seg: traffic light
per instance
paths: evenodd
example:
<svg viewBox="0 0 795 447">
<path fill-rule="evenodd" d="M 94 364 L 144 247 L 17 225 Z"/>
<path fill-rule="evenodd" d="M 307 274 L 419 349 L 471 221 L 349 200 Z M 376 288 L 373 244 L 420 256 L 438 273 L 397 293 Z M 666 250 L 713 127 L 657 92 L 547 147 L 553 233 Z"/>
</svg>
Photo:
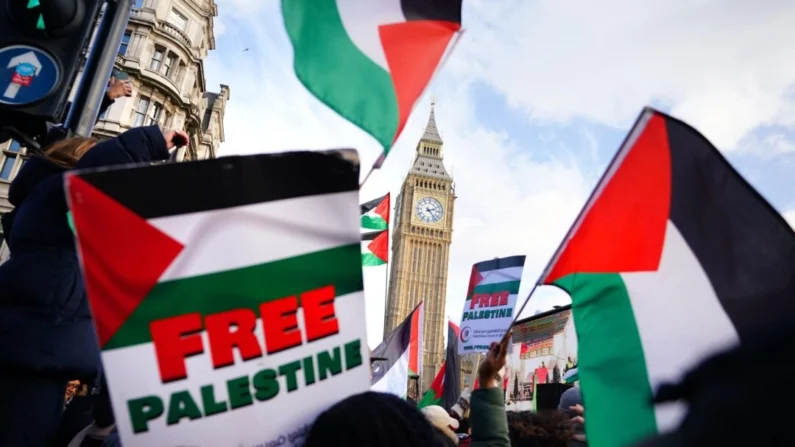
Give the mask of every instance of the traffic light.
<svg viewBox="0 0 795 447">
<path fill-rule="evenodd" d="M 61 122 L 70 90 L 80 68 L 81 54 L 90 37 L 103 0 L 0 0 L 5 5 L 0 11 L 0 126 L 4 126 L 11 122 L 24 124 L 35 121 Z"/>
</svg>

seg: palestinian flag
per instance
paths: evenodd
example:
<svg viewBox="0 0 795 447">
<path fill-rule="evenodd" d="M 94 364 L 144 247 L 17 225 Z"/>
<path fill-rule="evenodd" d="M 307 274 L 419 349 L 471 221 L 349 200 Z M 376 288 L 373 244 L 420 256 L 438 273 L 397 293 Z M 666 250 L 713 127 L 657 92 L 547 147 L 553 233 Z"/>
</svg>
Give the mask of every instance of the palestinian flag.
<svg viewBox="0 0 795 447">
<path fill-rule="evenodd" d="M 407 394 L 408 380 L 410 376 L 418 376 L 422 368 L 423 339 L 422 339 L 424 316 L 422 301 L 406 318 L 401 324 L 385 337 L 383 342 L 373 350 L 372 356 L 387 359 L 382 362 L 377 362 L 374 366 L 371 379 L 371 390 L 390 393 L 405 398 Z"/>
<path fill-rule="evenodd" d="M 335 111 L 373 136 L 388 152 L 402 130 L 415 103 L 437 70 L 448 48 L 461 27 L 461 0 L 428 1 L 424 0 L 282 0 L 282 10 L 286 29 L 294 49 L 294 68 L 297 76 L 310 92 Z"/>
<path fill-rule="evenodd" d="M 370 232 L 362 234 L 362 249 L 361 262 L 364 267 L 379 266 L 387 264 L 388 260 L 389 243 L 388 239 L 389 229 L 380 231 Z"/>
<path fill-rule="evenodd" d="M 654 408 L 650 403 L 654 392 L 661 383 L 678 382 L 684 372 L 717 351 L 740 344 L 783 321 L 795 320 L 795 234 L 783 218 L 737 173 L 714 146 L 687 124 L 646 108 L 614 159 L 542 277 L 542 283 L 558 286 L 570 293 L 579 343 L 578 375 L 587 403 L 588 444 L 599 447 L 626 446 L 646 436 L 672 428 L 683 415 L 682 407 Z"/>
<path fill-rule="evenodd" d="M 197 325 L 193 332 L 207 334 L 202 325 L 208 315 L 252 313 L 251 329 L 262 332 L 261 306 L 332 285 L 339 333 L 314 345 L 323 350 L 328 342 L 345 343 L 364 337 L 363 305 L 358 198 L 358 165 L 345 159 L 342 152 L 296 152 L 283 154 L 225 158 L 186 164 L 168 164 L 127 169 L 101 170 L 67 175 L 66 179 L 87 292 L 111 389 L 119 392 L 112 399 L 122 435 L 132 435 L 127 399 L 148 395 L 165 380 L 153 340 L 157 320 L 184 318 L 173 324 Z M 173 384 L 180 390 L 197 390 L 213 380 L 209 346 L 205 340 L 203 349 L 189 358 L 186 376 Z M 289 411 L 276 417 L 274 412 L 252 409 L 213 415 L 228 422 L 232 428 L 264 423 L 260 414 L 289 425 Z M 254 373 L 266 365 L 277 366 L 292 354 L 288 349 L 224 369 L 240 376 L 247 367 Z M 223 434 L 205 433 L 207 445 L 219 445 L 234 441 L 227 436 L 233 429 Z M 168 433 L 189 435 L 185 428 L 201 427 L 203 423 L 171 426 Z M 370 353 L 362 341 L 362 360 L 366 363 Z M 225 389 L 225 379 L 221 371 L 217 388 Z M 278 395 L 273 402 L 284 402 Z M 362 380 L 368 375 L 363 367 Z"/>
<path fill-rule="evenodd" d="M 448 321 L 448 334 L 446 354 L 446 358 L 429 389 L 418 404 L 418 408 L 435 405 L 441 406 L 448 410 L 452 408 L 457 401 L 460 393 L 460 365 L 458 353 L 458 339 L 460 332 L 460 328 L 451 321 Z"/>
<path fill-rule="evenodd" d="M 383 230 L 388 229 L 390 217 L 390 193 L 387 193 L 386 195 L 360 205 L 361 211 L 361 228 L 371 230 Z"/>
<path fill-rule="evenodd" d="M 493 331 L 498 326 L 507 329 L 512 323 L 525 260 L 525 256 L 514 256 L 505 258 L 498 258 L 473 264 L 462 317 L 462 325 L 464 334 L 459 345 L 459 354 L 467 354 L 477 352 L 487 352 L 490 344 L 501 339 L 504 334 L 500 334 Z"/>
<path fill-rule="evenodd" d="M 389 241 L 389 230 L 390 195 L 388 192 L 386 195 L 360 205 L 361 213 L 361 228 L 367 230 L 377 230 L 375 231 L 369 231 L 362 234 L 362 265 L 366 267 L 384 265 L 388 263 Z"/>
</svg>

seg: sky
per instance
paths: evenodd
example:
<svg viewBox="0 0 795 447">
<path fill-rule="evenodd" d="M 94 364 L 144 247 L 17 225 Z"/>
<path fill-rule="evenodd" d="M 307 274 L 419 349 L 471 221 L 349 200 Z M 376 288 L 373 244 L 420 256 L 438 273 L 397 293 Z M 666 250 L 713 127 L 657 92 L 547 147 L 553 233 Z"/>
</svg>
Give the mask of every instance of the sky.
<svg viewBox="0 0 795 447">
<path fill-rule="evenodd" d="M 454 177 L 457 195 L 448 279 L 446 313 L 454 321 L 459 322 L 471 265 L 485 259 L 522 254 L 527 256 L 519 301 L 528 295 L 643 106 L 653 106 L 693 125 L 719 148 L 739 172 L 795 226 L 795 26 L 795 3 L 790 0 L 672 0 L 639 2 L 635 0 L 464 0 L 462 36 L 441 70 L 417 104 L 411 118 L 381 170 L 375 171 L 361 190 L 362 202 L 390 192 L 396 198 L 426 123 L 433 94 L 437 124 L 444 141 L 444 164 Z M 306 149 L 353 148 L 359 150 L 364 172 L 381 150 L 376 141 L 316 100 L 297 80 L 292 69 L 292 50 L 284 29 L 278 0 L 217 0 L 219 14 L 215 22 L 216 48 L 205 62 L 208 90 L 226 83 L 232 91 L 225 118 L 225 138 L 219 156 Z M 364 269 L 368 344 L 374 348 L 382 339 L 386 267 Z M 571 302 L 566 294 L 552 287 L 537 288 L 522 317 Z"/>
</svg>

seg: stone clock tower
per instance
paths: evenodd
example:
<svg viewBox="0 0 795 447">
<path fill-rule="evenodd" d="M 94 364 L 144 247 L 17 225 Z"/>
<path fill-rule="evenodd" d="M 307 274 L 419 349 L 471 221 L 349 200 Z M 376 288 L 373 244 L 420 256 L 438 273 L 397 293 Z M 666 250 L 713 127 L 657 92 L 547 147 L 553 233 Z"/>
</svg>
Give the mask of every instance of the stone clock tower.
<svg viewBox="0 0 795 447">
<path fill-rule="evenodd" d="M 438 132 L 432 103 L 430 115 L 425 131 L 417 146 L 413 165 L 403 184 L 395 205 L 395 222 L 393 233 L 391 267 L 388 299 L 386 304 L 384 334 L 388 334 L 405 319 L 408 314 L 420 301 L 424 301 L 423 361 L 420 396 L 429 388 L 437 372 L 444 360 L 445 350 L 443 334 L 446 330 L 445 308 L 450 246 L 452 236 L 455 194 L 453 180 L 443 165 L 443 142 Z"/>
</svg>

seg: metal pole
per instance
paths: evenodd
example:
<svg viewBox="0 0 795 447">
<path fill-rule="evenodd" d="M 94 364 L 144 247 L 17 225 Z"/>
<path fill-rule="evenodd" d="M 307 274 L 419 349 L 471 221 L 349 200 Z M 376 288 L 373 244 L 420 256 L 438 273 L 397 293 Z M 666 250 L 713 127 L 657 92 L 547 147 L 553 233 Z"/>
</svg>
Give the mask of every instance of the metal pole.
<svg viewBox="0 0 795 447">
<path fill-rule="evenodd" d="M 105 10 L 103 14 L 75 96 L 65 122 L 65 127 L 77 135 L 86 137 L 90 136 L 97 119 L 103 96 L 106 90 L 108 80 L 110 77 L 122 38 L 127 26 L 132 5 L 132 0 L 109 0 L 106 4 Z"/>
</svg>

